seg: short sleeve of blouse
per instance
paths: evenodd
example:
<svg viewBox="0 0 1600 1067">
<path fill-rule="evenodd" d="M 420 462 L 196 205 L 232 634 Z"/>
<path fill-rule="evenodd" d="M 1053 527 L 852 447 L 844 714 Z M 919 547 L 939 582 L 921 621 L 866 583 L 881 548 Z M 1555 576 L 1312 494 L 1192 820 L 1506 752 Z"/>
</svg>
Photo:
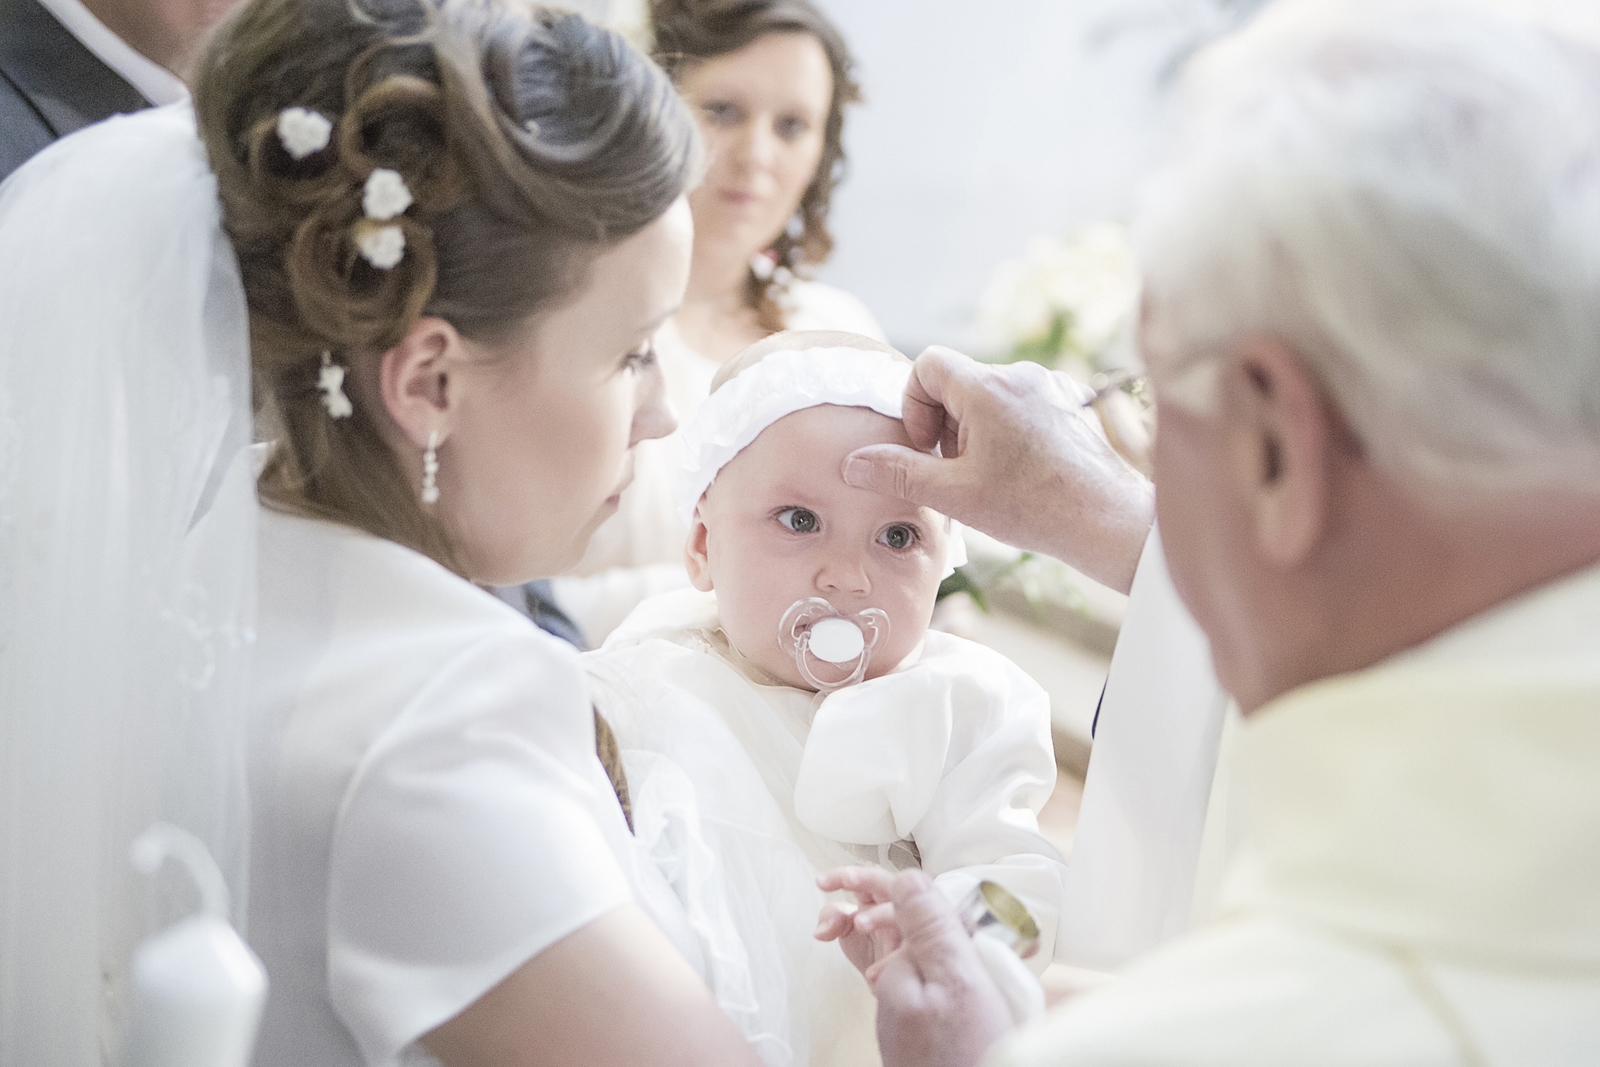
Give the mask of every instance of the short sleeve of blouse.
<svg viewBox="0 0 1600 1067">
<path fill-rule="evenodd" d="M 594 753 L 593 721 L 586 685 L 575 654 L 532 630 L 479 642 L 438 672 L 368 750 L 352 779 L 337 819 L 330 860 L 327 930 L 329 991 L 334 1006 L 370 1064 L 389 1064 L 419 1037 L 458 1014 L 531 957 L 633 897 L 618 856 L 618 835 L 627 833 L 614 795 Z"/>
</svg>

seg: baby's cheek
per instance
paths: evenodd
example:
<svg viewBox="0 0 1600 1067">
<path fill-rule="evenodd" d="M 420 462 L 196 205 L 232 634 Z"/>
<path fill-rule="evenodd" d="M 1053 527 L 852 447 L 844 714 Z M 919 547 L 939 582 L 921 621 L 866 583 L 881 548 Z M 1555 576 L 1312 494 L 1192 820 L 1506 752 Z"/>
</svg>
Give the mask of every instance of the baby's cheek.
<svg viewBox="0 0 1600 1067">
<path fill-rule="evenodd" d="M 932 598 L 908 598 L 890 609 L 891 630 L 889 646 L 900 655 L 908 654 L 923 638 L 931 621 L 932 607 Z"/>
</svg>

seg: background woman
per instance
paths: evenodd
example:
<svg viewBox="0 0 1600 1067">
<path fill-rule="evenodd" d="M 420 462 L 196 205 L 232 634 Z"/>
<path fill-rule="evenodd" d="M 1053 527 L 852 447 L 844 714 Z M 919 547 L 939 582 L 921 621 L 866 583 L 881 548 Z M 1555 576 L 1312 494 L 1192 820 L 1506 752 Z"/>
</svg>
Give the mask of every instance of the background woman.
<svg viewBox="0 0 1600 1067">
<path fill-rule="evenodd" d="M 838 329 L 883 339 L 880 327 L 857 298 L 808 277 L 834 249 L 826 217 L 844 165 L 843 130 L 845 107 L 859 99 L 850 52 L 838 29 L 807 0 L 652 0 L 650 11 L 657 61 L 668 71 L 694 115 L 707 148 L 707 175 L 689 195 L 695 226 L 693 260 L 683 306 L 655 339 L 671 404 L 681 419 L 698 409 L 719 366 L 750 344 L 779 329 Z M 557 600 L 597 645 L 641 598 L 686 584 L 682 563 L 685 529 L 673 503 L 673 481 L 680 457 L 675 441 L 651 441 L 636 450 L 634 484 L 624 493 L 618 515 L 601 527 L 573 577 L 554 582 Z"/>
</svg>

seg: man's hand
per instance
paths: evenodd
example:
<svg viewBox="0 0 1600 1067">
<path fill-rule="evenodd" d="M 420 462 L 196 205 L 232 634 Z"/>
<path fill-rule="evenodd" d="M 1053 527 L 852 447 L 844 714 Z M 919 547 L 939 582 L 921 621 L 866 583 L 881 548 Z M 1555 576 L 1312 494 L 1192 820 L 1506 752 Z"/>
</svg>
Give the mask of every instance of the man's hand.
<svg viewBox="0 0 1600 1067">
<path fill-rule="evenodd" d="M 866 969 L 878 1002 L 877 1029 L 884 1067 L 975 1067 L 998 1038 L 1012 1027 L 1012 1017 L 1006 1001 L 986 970 L 952 906 L 922 871 L 909 869 L 888 880 L 888 903 L 864 908 L 855 915 L 855 926 L 870 936 L 888 924 L 898 928 L 899 947 Z M 827 872 L 819 882 L 827 888 L 831 880 L 849 871 Z"/>
<path fill-rule="evenodd" d="M 1112 588 L 1127 592 L 1154 516 L 1152 485 L 1113 450 L 1085 405 L 1090 396 L 1083 387 L 1036 364 L 986 365 L 937 345 L 920 354 L 906 392 L 903 421 L 917 451 L 893 445 L 878 445 L 856 450 L 844 460 L 842 474 L 846 483 L 911 500 L 1017 547 L 1058 557 Z M 939 445 L 943 458 L 926 454 Z"/>
</svg>

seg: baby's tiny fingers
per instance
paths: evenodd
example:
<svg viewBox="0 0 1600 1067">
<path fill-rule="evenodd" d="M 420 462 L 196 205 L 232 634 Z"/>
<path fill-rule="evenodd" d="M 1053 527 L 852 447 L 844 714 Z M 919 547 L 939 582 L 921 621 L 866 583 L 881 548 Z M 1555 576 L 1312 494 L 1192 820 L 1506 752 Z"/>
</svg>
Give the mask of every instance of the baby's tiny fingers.
<svg viewBox="0 0 1600 1067">
<path fill-rule="evenodd" d="M 863 971 L 863 976 L 869 985 L 874 985 L 877 979 L 886 967 L 895 957 L 896 953 L 890 953 L 879 958 Z"/>
<path fill-rule="evenodd" d="M 813 936 L 819 941 L 832 941 L 852 931 L 855 910 L 837 902 L 828 902 L 822 909 L 819 915 L 819 922 Z"/>
<path fill-rule="evenodd" d="M 822 872 L 818 875 L 816 880 L 818 887 L 827 892 L 842 890 L 855 891 L 864 886 L 876 885 L 879 880 L 877 876 L 883 873 L 873 868 L 855 866 L 838 868 Z"/>
<path fill-rule="evenodd" d="M 854 927 L 864 933 L 873 933 L 881 927 L 895 925 L 895 905 L 891 902 L 861 908 L 854 916 Z"/>
</svg>

